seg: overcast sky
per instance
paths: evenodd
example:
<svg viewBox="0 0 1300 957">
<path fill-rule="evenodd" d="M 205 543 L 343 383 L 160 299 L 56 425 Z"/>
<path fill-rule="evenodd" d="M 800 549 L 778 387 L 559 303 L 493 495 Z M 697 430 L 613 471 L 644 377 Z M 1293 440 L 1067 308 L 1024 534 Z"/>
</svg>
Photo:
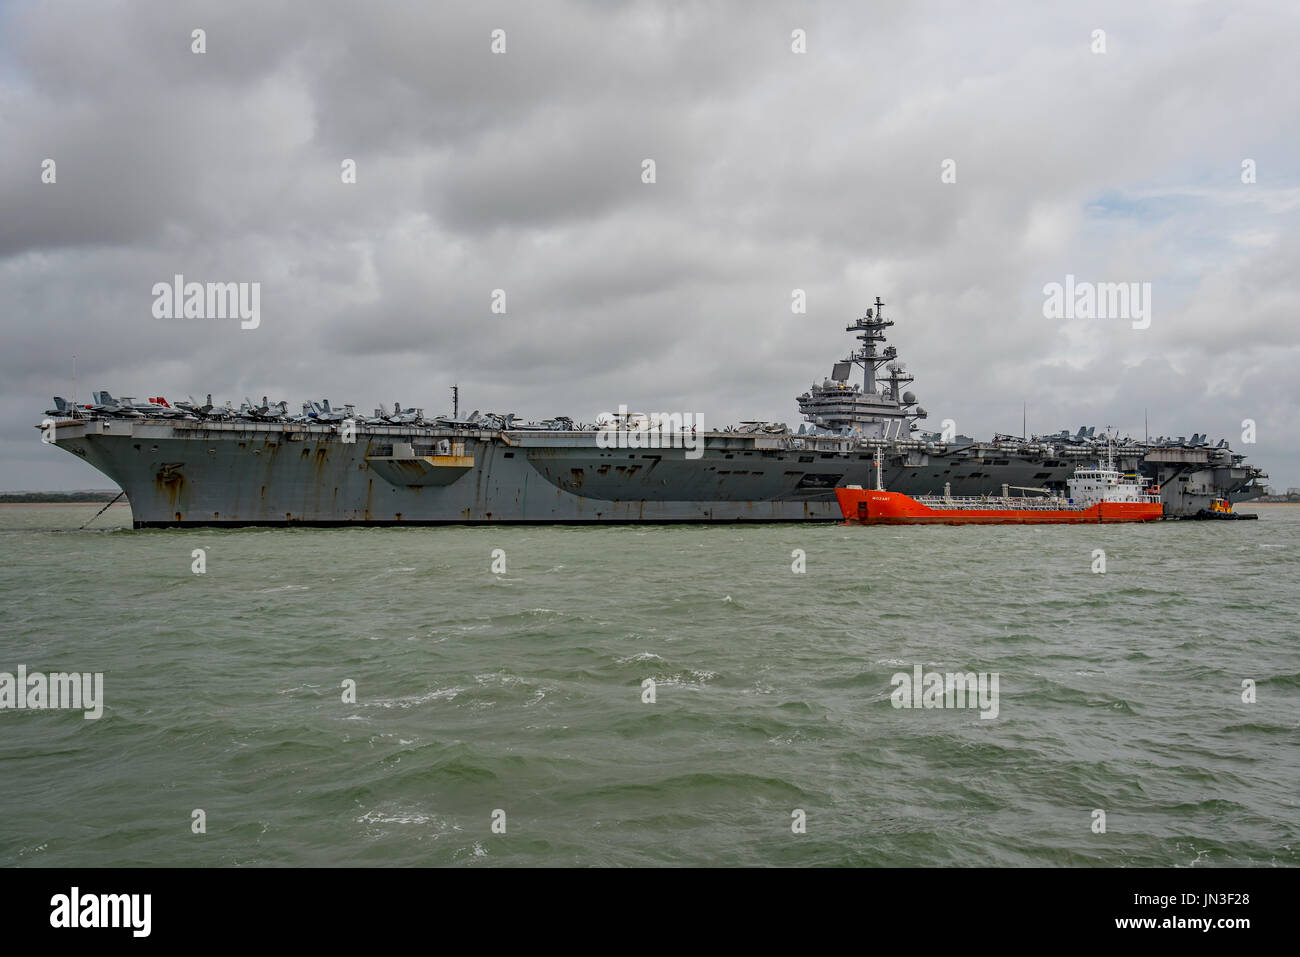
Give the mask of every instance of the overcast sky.
<svg viewBox="0 0 1300 957">
<path fill-rule="evenodd" d="M 73 456 L 40 444 L 35 425 L 55 393 L 70 397 L 75 353 L 80 400 L 96 388 L 133 396 L 261 398 L 415 406 L 446 413 L 454 381 L 468 409 L 587 420 L 621 403 L 648 411 L 702 411 L 710 426 L 756 418 L 798 424 L 794 399 L 853 345 L 843 329 L 879 294 L 931 428 L 950 417 L 964 434 L 1019 433 L 1024 401 L 1032 432 L 1108 424 L 1141 436 L 1145 409 L 1153 434 L 1226 436 L 1279 486 L 1300 486 L 1298 410 L 1300 9 L 1295 3 L 860 3 L 334 2 L 0 2 L 0 489 L 106 488 L 112 483 Z M 181 273 L 190 281 L 261 282 L 261 324 L 154 318 L 152 286 Z M 1150 328 L 1121 319 L 1045 319 L 1043 287 L 1073 274 L 1077 281 L 1151 283 Z M 807 314 L 791 313 L 792 289 L 807 291 Z M 1245 418 L 1257 422 L 1257 445 L 1240 442 Z M 490 312 L 492 290 L 506 290 L 506 314 Z M 342 183 L 343 160 L 356 161 L 356 184 Z M 505 30 L 506 53 L 492 53 L 493 29 Z M 43 160 L 55 159 L 56 182 L 42 183 Z M 643 159 L 655 160 L 656 183 L 643 183 Z M 792 52 L 794 30 L 806 32 L 806 54 Z M 191 52 L 197 28 L 206 30 L 206 53 Z M 944 160 L 955 160 L 955 182 L 942 182 Z M 1243 161 L 1253 160 L 1256 183 L 1243 183 Z"/>
</svg>

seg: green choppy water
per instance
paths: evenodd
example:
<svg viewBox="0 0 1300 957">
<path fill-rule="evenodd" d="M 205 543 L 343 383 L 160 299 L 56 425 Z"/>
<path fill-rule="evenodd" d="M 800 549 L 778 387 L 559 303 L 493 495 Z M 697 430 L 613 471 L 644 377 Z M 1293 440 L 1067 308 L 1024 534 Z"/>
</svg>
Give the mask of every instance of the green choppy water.
<svg viewBox="0 0 1300 957">
<path fill-rule="evenodd" d="M 0 508 L 0 670 L 104 671 L 103 719 L 56 711 L 0 711 L 0 864 L 8 866 L 195 865 L 1298 865 L 1300 817 L 1299 508 L 1259 507 L 1260 522 L 1084 527 L 855 528 L 814 526 L 129 531 L 129 511 L 118 506 L 85 531 L 75 531 L 99 506 Z M 924 670 L 999 673 L 999 715 L 892 707 L 892 674 Z M 207 574 L 191 573 L 193 548 L 206 549 Z M 207 834 L 191 833 L 193 809 L 206 811 Z M 1257 681 L 1257 702 L 1242 703 L 1242 679 Z M 641 703 L 643 679 L 657 681 L 655 704 Z M 1094 548 L 1106 549 L 1107 573 L 1092 573 Z M 793 549 L 806 551 L 807 573 L 792 573 Z M 342 702 L 344 679 L 356 681 L 357 703 Z M 495 548 L 505 550 L 506 573 L 490 571 Z M 806 812 L 806 834 L 792 833 L 794 810 Z M 1094 809 L 1106 811 L 1106 833 L 1093 833 Z M 492 833 L 495 810 L 506 812 L 506 834 Z"/>
</svg>

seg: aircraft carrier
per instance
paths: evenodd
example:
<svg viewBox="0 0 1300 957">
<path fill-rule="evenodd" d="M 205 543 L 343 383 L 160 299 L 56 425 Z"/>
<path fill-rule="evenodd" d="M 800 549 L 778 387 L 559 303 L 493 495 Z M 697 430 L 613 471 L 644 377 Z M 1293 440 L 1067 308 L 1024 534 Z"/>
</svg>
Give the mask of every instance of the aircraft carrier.
<svg viewBox="0 0 1300 957">
<path fill-rule="evenodd" d="M 214 406 L 211 400 L 170 403 L 160 396 L 141 402 L 97 391 L 90 405 L 57 398 L 39 427 L 45 440 L 87 461 L 119 485 L 131 505 L 135 527 L 404 525 L 487 523 L 793 522 L 841 520 L 834 488 L 874 483 L 878 455 L 886 488 L 911 495 L 1062 491 L 1076 467 L 1097 462 L 1108 440 L 1089 427 L 1039 436 L 996 435 L 988 441 L 920 429 L 927 414 L 906 386 L 913 381 L 887 340 L 880 297 L 847 329 L 859 343 L 823 380 L 795 399 L 804 422 L 796 432 L 779 423 L 748 422 L 711 432 L 678 416 L 617 414 L 585 426 L 565 417 L 526 423 L 509 414 L 458 413 L 426 419 L 420 408 L 377 409 L 371 417 L 324 402 L 304 402 L 301 414 L 290 414 L 287 402 Z M 1263 474 L 1221 440 L 1212 447 L 1202 434 L 1150 440 L 1112 437 L 1117 468 L 1142 474 L 1160 486 L 1166 517 L 1191 517 L 1219 496 L 1239 500 L 1261 494 Z M 861 382 L 849 383 L 855 369 L 862 370 Z"/>
</svg>

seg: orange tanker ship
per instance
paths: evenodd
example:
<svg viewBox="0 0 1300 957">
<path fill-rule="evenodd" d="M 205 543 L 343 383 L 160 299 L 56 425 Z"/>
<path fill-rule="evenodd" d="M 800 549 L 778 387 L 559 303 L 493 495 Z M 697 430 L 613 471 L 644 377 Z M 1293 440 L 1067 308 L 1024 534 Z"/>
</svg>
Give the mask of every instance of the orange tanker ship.
<svg viewBox="0 0 1300 957">
<path fill-rule="evenodd" d="M 1122 474 L 1109 466 L 1076 470 L 1074 477 L 1067 481 L 1068 495 L 1012 496 L 1004 485 L 1002 496 L 966 497 L 954 498 L 948 495 L 914 497 L 881 489 L 878 469 L 876 490 L 850 485 L 835 490 L 846 524 L 1042 524 L 1143 522 L 1163 518 L 1163 504 L 1158 487 L 1148 486 L 1148 480 L 1135 474 Z"/>
</svg>

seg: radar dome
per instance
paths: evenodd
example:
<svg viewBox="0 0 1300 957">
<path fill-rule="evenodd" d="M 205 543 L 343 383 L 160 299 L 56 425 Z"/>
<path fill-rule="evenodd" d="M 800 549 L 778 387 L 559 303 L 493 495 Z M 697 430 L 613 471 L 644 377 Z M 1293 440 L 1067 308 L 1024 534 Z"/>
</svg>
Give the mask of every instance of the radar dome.
<svg viewBox="0 0 1300 957">
<path fill-rule="evenodd" d="M 915 394 L 909 391 L 903 393 L 902 400 L 904 404 L 914 404 L 917 400 Z"/>
</svg>

